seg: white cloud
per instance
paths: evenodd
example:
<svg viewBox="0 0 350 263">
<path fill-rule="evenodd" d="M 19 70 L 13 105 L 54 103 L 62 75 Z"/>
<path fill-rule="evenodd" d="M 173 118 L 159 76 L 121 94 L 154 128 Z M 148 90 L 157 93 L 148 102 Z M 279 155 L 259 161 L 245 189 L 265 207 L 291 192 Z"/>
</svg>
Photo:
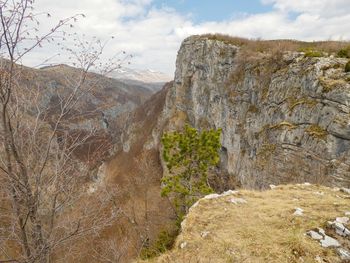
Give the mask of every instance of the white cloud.
<svg viewBox="0 0 350 263">
<path fill-rule="evenodd" d="M 262 0 L 263 3 L 268 4 L 273 4 L 274 8 L 284 12 L 295 12 L 312 14 L 316 15 L 320 15 L 324 17 L 332 17 L 338 15 L 342 15 L 350 13 L 350 5 L 349 0 Z"/>
<path fill-rule="evenodd" d="M 124 50 L 135 55 L 131 65 L 137 68 L 149 68 L 173 74 L 174 70 L 176 55 L 181 42 L 184 38 L 192 34 L 213 33 L 217 32 L 245 37 L 270 39 L 279 38 L 290 38 L 304 40 L 341 39 L 350 39 L 350 32 L 348 28 L 350 21 L 350 9 L 349 0 L 262 0 L 263 3 L 273 5 L 273 10 L 265 13 L 248 15 L 225 21 L 209 21 L 196 24 L 191 20 L 191 16 L 178 13 L 174 10 L 166 7 L 156 8 L 152 6 L 152 0 L 81 0 L 77 1 L 65 0 L 56 1 L 48 0 L 37 0 L 36 4 L 39 10 L 49 11 L 53 16 L 52 21 L 78 13 L 84 13 L 87 17 L 79 20 L 74 29 L 79 33 L 84 33 L 90 36 L 94 35 L 106 40 L 111 35 L 117 36 L 106 51 L 109 56 L 120 50 Z M 42 59 L 44 53 L 48 56 L 55 53 L 55 49 L 44 49 L 44 52 L 40 51 L 35 52 L 32 57 L 27 60 L 34 65 L 34 61 Z M 50 23 L 44 23 L 45 28 L 49 28 Z"/>
</svg>

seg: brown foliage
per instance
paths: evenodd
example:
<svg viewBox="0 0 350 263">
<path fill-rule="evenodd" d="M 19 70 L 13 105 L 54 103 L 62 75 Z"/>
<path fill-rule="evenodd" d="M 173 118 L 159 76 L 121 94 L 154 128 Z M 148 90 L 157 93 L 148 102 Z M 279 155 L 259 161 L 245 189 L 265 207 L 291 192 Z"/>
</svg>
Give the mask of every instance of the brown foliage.
<svg viewBox="0 0 350 263">
<path fill-rule="evenodd" d="M 271 52 L 273 53 L 277 51 L 283 52 L 284 51 L 303 51 L 311 49 L 330 54 L 336 54 L 342 49 L 346 48 L 350 45 L 349 41 L 320 41 L 308 42 L 295 40 L 291 39 L 271 40 L 249 39 L 238 37 L 233 37 L 228 35 L 218 34 L 205 34 L 200 37 L 214 40 L 221 41 L 227 44 L 230 44 L 238 46 L 247 51 L 252 52 L 263 52 L 261 53 Z"/>
</svg>

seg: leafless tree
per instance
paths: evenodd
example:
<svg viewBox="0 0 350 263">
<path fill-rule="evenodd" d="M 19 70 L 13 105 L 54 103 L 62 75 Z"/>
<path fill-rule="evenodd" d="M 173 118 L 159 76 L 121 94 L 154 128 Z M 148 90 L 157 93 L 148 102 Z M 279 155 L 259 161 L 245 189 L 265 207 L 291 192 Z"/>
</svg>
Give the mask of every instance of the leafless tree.
<svg viewBox="0 0 350 263">
<path fill-rule="evenodd" d="M 105 44 L 97 40 L 87 42 L 75 36 L 75 48 L 63 47 L 70 55 L 75 64 L 77 75 L 71 76 L 57 67 L 57 74 L 61 74 L 64 87 L 57 87 L 50 92 L 37 81 L 38 76 L 28 71 L 21 63 L 22 59 L 32 51 L 48 42 L 57 40 L 62 41 L 65 36 L 65 28 L 70 27 L 81 15 L 73 16 L 62 20 L 45 34 L 38 36 L 37 27 L 38 17 L 33 10 L 34 0 L 0 0 L 0 21 L 1 25 L 0 38 L 0 262 L 51 262 L 64 253 L 65 248 L 74 241 L 98 233 L 100 229 L 110 224 L 118 215 L 117 207 L 113 202 L 113 193 L 98 192 L 88 193 L 85 185 L 87 169 L 76 157 L 77 153 L 97 131 L 92 127 L 81 130 L 68 128 L 81 116 L 81 102 L 98 81 L 90 71 L 100 65 L 100 57 Z M 109 61 L 104 68 L 104 73 L 119 65 Z"/>
</svg>

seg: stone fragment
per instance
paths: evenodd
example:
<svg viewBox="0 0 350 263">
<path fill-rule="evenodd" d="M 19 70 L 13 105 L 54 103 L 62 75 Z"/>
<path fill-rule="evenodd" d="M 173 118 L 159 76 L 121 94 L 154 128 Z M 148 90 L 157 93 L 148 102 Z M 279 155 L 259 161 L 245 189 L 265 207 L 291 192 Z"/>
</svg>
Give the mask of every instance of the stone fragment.
<svg viewBox="0 0 350 263">
<path fill-rule="evenodd" d="M 183 249 L 187 246 L 187 242 L 183 242 L 180 244 L 180 248 Z"/>
<path fill-rule="evenodd" d="M 332 222 L 328 222 L 329 226 L 333 228 L 336 232 L 336 234 L 341 235 L 339 236 L 343 236 L 345 237 L 350 236 L 350 230 L 346 228 L 343 224 L 336 221 Z"/>
<path fill-rule="evenodd" d="M 295 213 L 294 211 L 293 215 L 298 216 L 303 216 L 303 214 L 304 210 L 300 208 L 295 208 Z"/>
<path fill-rule="evenodd" d="M 325 230 L 321 228 L 317 228 L 318 232 L 323 236 L 325 236 L 326 235 Z"/>
<path fill-rule="evenodd" d="M 214 194 L 211 194 L 204 196 L 204 199 L 215 199 L 219 197 L 220 197 L 220 195 L 216 193 L 212 193 Z"/>
<path fill-rule="evenodd" d="M 346 261 L 350 260 L 350 253 L 347 249 L 343 248 L 339 248 L 338 247 L 337 252 L 342 260 Z"/>
<path fill-rule="evenodd" d="M 317 231 L 310 230 L 312 231 L 308 231 L 307 233 L 312 239 L 319 240 L 323 239 L 323 236 L 316 232 Z"/>
<path fill-rule="evenodd" d="M 204 196 L 204 199 L 215 199 L 221 197 L 227 196 L 229 195 L 236 194 L 240 191 L 229 190 L 227 191 L 226 191 L 221 194 L 219 194 L 215 193 Z"/>
<path fill-rule="evenodd" d="M 340 191 L 345 193 L 350 194 L 350 189 L 348 188 L 344 188 L 344 187 L 340 189 Z"/>
<path fill-rule="evenodd" d="M 207 237 L 210 232 L 208 231 L 202 231 L 204 232 L 200 232 L 202 233 L 200 234 L 203 239 L 204 237 L 205 239 L 206 235 Z"/>
<path fill-rule="evenodd" d="M 239 193 L 239 191 L 235 190 L 229 190 L 224 192 L 220 195 L 222 196 L 225 196 Z"/>
<path fill-rule="evenodd" d="M 346 216 L 350 216 L 350 211 L 348 211 L 346 212 L 345 213 Z"/>
<path fill-rule="evenodd" d="M 315 259 L 316 262 L 319 263 L 323 263 L 324 262 L 322 258 L 320 256 L 316 256 Z"/>
<path fill-rule="evenodd" d="M 320 240 L 321 244 L 321 246 L 326 248 L 333 247 L 339 247 L 341 246 L 339 242 L 335 239 L 329 236 L 325 235 L 324 239 Z"/>
<path fill-rule="evenodd" d="M 248 202 L 244 199 L 242 198 L 241 198 L 232 198 L 228 201 L 234 204 L 244 204 Z"/>
<path fill-rule="evenodd" d="M 347 217 L 337 217 L 336 220 L 336 222 L 338 222 L 342 224 L 348 224 L 349 220 L 349 218 Z"/>
<path fill-rule="evenodd" d="M 276 188 L 277 186 L 272 184 L 268 186 L 271 188 L 269 189 L 273 189 L 272 190 Z"/>
</svg>

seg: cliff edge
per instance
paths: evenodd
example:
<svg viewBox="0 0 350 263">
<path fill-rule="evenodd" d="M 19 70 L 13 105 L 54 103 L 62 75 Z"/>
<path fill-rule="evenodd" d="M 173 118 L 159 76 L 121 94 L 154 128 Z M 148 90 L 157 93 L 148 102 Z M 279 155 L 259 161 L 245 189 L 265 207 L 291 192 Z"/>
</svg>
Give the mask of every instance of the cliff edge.
<svg viewBox="0 0 350 263">
<path fill-rule="evenodd" d="M 182 229 L 172 250 L 148 262 L 166 263 L 170 262 L 183 263 L 199 262 L 203 263 L 218 262 L 269 262 L 273 263 L 290 262 L 350 262 L 349 200 L 350 194 L 337 189 L 307 184 L 276 186 L 270 190 L 261 192 L 245 190 L 227 192 L 221 195 L 210 195 L 200 200 L 192 208 L 182 224 Z M 346 230 L 337 232 L 338 227 Z"/>
<path fill-rule="evenodd" d="M 305 182 L 318 183 L 328 185 L 350 187 L 350 73 L 346 73 L 344 69 L 348 59 L 336 57 L 330 53 L 321 52 L 317 53 L 288 51 L 289 45 L 295 49 L 294 45 L 307 47 L 308 43 L 282 41 L 256 42 L 254 47 L 245 48 L 234 39 L 231 41 L 210 36 L 193 36 L 184 41 L 178 54 L 174 84 L 168 91 L 164 110 L 159 122 L 165 124 L 164 130 L 181 129 L 184 123 L 189 123 L 198 129 L 213 128 L 222 128 L 221 176 L 225 175 L 224 185 L 231 188 L 238 184 L 247 188 L 265 188 L 270 184 L 280 184 Z"/>
</svg>

